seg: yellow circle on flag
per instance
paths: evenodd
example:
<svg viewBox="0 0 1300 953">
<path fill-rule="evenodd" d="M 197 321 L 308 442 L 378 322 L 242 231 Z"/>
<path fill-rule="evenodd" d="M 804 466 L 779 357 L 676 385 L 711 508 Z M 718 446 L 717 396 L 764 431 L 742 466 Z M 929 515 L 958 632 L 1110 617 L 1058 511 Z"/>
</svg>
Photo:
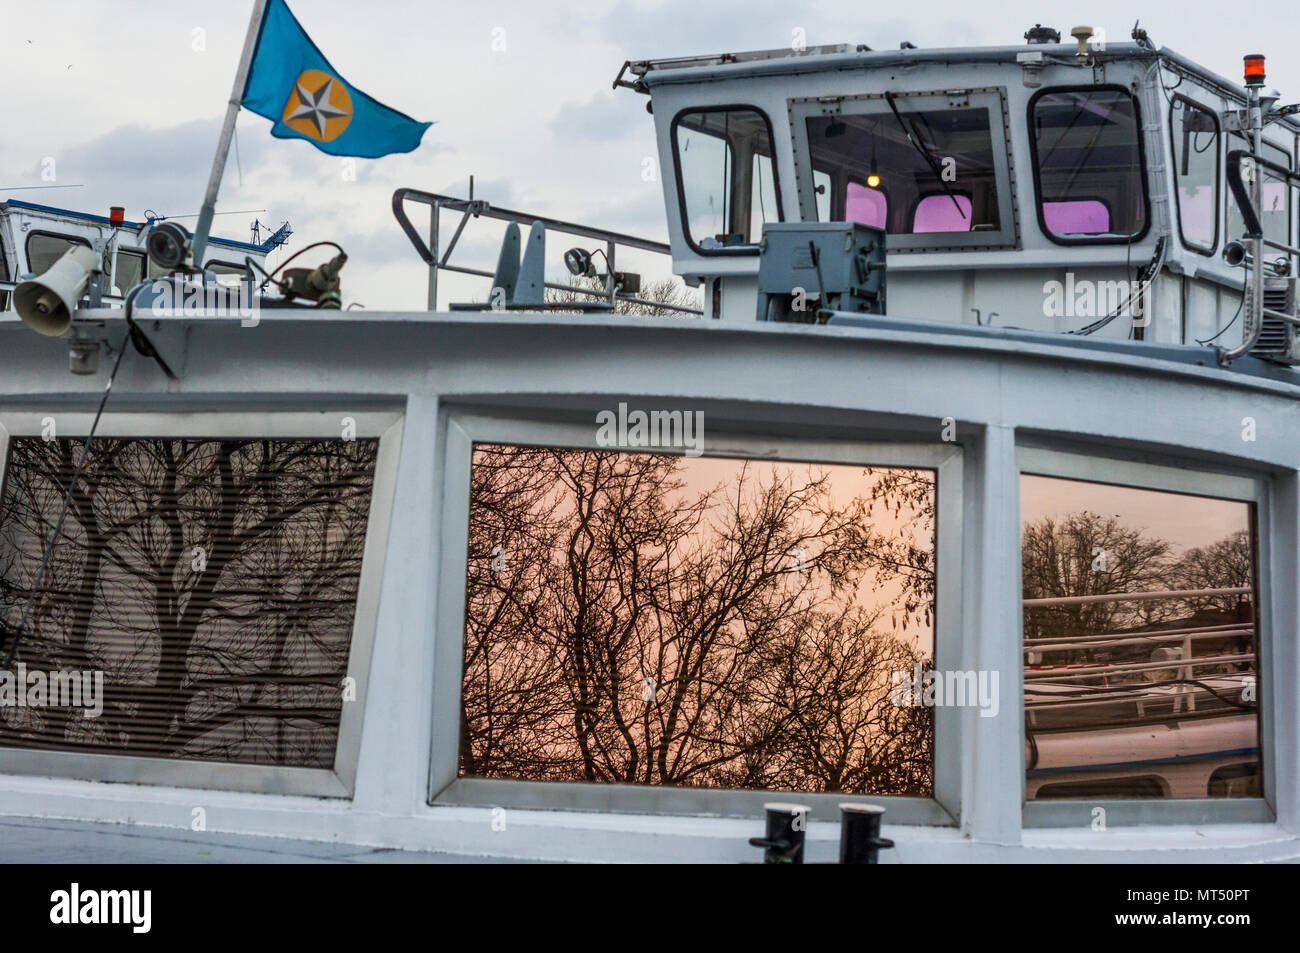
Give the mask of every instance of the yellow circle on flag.
<svg viewBox="0 0 1300 953">
<path fill-rule="evenodd" d="M 338 137 L 350 124 L 353 113 L 353 104 L 347 87 L 339 78 L 320 70 L 305 70 L 298 76 L 282 114 L 282 121 L 293 130 L 317 141 L 328 142 Z"/>
</svg>

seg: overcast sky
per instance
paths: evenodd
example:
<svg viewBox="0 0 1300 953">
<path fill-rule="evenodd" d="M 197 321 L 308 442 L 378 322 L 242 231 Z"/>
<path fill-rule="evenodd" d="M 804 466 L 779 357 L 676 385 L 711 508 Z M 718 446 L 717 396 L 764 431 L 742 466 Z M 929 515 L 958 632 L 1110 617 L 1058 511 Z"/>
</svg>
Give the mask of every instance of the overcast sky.
<svg viewBox="0 0 1300 953">
<path fill-rule="evenodd" d="M 654 154 L 653 128 L 641 96 L 609 86 L 623 60 L 782 47 L 802 28 L 809 44 L 852 42 L 893 49 L 904 39 L 926 47 L 1015 43 L 1038 20 L 1063 31 L 1082 22 L 1103 29 L 1111 40 L 1125 39 L 1138 16 L 1154 40 L 1231 77 L 1239 77 L 1242 53 L 1269 55 L 1269 80 L 1288 102 L 1300 99 L 1300 65 L 1291 48 L 1300 32 L 1300 8 L 1290 4 L 1180 2 L 1056 4 L 1003 0 L 995 4 L 935 0 L 922 6 L 841 1 L 772 3 L 684 0 L 658 2 L 429 0 L 290 0 L 290 7 L 337 71 L 354 86 L 419 120 L 437 120 L 414 154 L 355 161 L 355 181 L 345 180 L 343 164 L 302 141 L 272 139 L 269 120 L 244 112 L 238 124 L 239 166 L 230 158 L 218 210 L 267 209 L 255 216 L 274 227 L 287 218 L 297 232 L 288 250 L 314 240 L 336 239 L 352 254 L 344 275 L 345 297 L 370 307 L 423 308 L 425 272 L 391 215 L 391 192 L 400 185 L 465 195 L 469 174 L 476 175 L 476 195 L 501 206 L 664 238 L 661 186 L 642 181 L 642 159 Z M 149 208 L 167 216 L 198 212 L 252 0 L 51 0 L 23 4 L 10 0 L 5 11 L 6 135 L 0 137 L 0 188 L 41 184 L 42 159 L 54 157 L 58 183 L 84 183 L 80 189 L 3 193 L 8 196 L 106 214 L 109 204 L 125 205 L 130 218 Z M 218 217 L 217 235 L 247 239 L 251 213 Z M 465 248 L 481 256 L 473 264 L 493 267 L 495 237 L 484 231 Z"/>
</svg>

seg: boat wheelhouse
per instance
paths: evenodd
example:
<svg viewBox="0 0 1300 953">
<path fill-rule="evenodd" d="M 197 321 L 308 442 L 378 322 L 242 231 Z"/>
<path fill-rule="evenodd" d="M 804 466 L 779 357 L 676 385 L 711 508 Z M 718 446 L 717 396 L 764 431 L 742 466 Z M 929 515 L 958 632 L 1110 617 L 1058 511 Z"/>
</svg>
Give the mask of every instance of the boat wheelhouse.
<svg viewBox="0 0 1300 953">
<path fill-rule="evenodd" d="M 38 275 L 47 271 L 73 245 L 87 246 L 101 256 L 102 271 L 107 280 L 103 297 L 108 303 L 120 302 L 125 293 L 145 280 L 164 276 L 168 271 L 149 257 L 144 238 L 156 222 L 166 220 L 149 214 L 142 222 L 126 220 L 123 208 L 111 209 L 109 217 L 10 199 L 0 203 L 0 289 L 11 289 L 24 274 Z M 235 277 L 251 274 L 246 257 L 261 267 L 268 253 L 278 242 L 278 235 L 261 244 L 215 237 L 201 265 L 214 275 Z M 8 295 L 1 291 L 3 306 L 0 310 L 8 310 Z"/>
<path fill-rule="evenodd" d="M 1059 42 L 1039 28 L 1024 45 L 985 49 L 814 48 L 626 63 L 615 84 L 650 97 L 667 219 L 667 244 L 404 187 L 392 197 L 397 221 L 430 271 L 427 312 L 264 307 L 253 320 L 82 303 L 73 332 L 124 349 L 129 325 L 175 372 L 127 359 L 96 425 L 102 381 L 68 374 L 61 345 L 0 314 L 0 613 L 27 676 L 98 675 L 94 717 L 42 702 L 7 706 L 0 729 L 0 813 L 187 828 L 201 804 L 207 830 L 515 858 L 616 861 L 754 861 L 766 802 L 807 814 L 807 858 L 834 857 L 841 805 L 885 807 L 886 861 L 1277 861 L 1300 857 L 1300 451 L 1296 444 L 1296 120 L 1255 82 L 1244 88 L 1135 34 L 1132 43 Z M 485 218 L 509 223 L 496 270 L 452 260 L 464 231 Z M 700 297 L 655 299 L 632 269 L 656 254 Z M 491 279 L 479 304 L 448 303 L 438 278 L 449 271 Z"/>
</svg>

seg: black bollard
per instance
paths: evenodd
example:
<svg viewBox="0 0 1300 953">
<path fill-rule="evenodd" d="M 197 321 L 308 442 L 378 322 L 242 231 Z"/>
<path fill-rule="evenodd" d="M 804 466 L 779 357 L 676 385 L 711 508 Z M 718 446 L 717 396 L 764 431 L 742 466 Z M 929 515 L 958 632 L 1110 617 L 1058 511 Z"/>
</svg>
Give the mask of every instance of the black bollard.
<svg viewBox="0 0 1300 953">
<path fill-rule="evenodd" d="M 840 864 L 877 864 L 879 849 L 895 847 L 892 840 L 880 837 L 881 825 L 885 808 L 876 805 L 860 803 L 841 803 L 840 808 L 842 813 L 840 851 Z"/>
<path fill-rule="evenodd" d="M 809 807 L 801 805 L 784 803 L 769 803 L 764 805 L 766 813 L 766 837 L 749 839 L 750 844 L 764 849 L 763 864 L 802 864 Z"/>
</svg>

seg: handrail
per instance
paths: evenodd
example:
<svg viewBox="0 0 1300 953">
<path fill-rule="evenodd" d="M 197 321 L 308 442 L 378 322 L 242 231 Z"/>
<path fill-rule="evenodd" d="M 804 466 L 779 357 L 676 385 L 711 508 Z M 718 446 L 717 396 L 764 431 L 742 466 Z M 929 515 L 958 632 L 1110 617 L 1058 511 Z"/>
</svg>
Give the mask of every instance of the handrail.
<svg viewBox="0 0 1300 953">
<path fill-rule="evenodd" d="M 617 246 L 671 256 L 671 247 L 667 244 L 627 234 L 499 207 L 473 197 L 466 199 L 409 188 L 399 188 L 393 192 L 392 207 L 395 218 L 421 259 L 429 268 L 428 309 L 436 310 L 437 276 L 440 270 L 491 278 L 493 272 L 452 264 L 449 260 L 469 219 L 482 217 L 527 226 L 539 221 L 546 230 L 602 242 L 610 278 L 608 291 L 597 291 L 545 281 L 545 287 L 606 300 L 612 306 L 619 301 L 696 315 L 703 313 L 700 309 L 654 301 L 620 293 L 614 277 Z M 429 205 L 431 209 L 429 242 L 425 241 L 407 215 L 404 204 L 409 201 Z M 461 219 L 445 251 L 439 257 L 438 240 L 440 213 L 443 209 L 462 212 Z"/>
<path fill-rule="evenodd" d="M 1300 323 L 1296 316 L 1264 308 L 1264 247 L 1268 246 L 1285 252 L 1288 257 L 1297 259 L 1287 271 L 1292 275 L 1297 273 L 1296 263 L 1300 263 L 1300 249 L 1264 238 L 1262 224 L 1257 210 L 1262 188 L 1261 168 L 1278 179 L 1289 189 L 1300 189 L 1300 176 L 1289 169 L 1248 150 L 1238 149 L 1227 153 L 1227 183 L 1243 220 L 1245 240 L 1251 245 L 1248 278 L 1244 291 L 1245 318 L 1242 343 L 1234 348 L 1218 348 L 1220 363 L 1226 365 L 1254 348 L 1262 331 L 1264 318 L 1268 317 L 1294 323 Z M 1242 161 L 1251 160 L 1255 186 L 1254 196 L 1242 180 Z"/>
</svg>

